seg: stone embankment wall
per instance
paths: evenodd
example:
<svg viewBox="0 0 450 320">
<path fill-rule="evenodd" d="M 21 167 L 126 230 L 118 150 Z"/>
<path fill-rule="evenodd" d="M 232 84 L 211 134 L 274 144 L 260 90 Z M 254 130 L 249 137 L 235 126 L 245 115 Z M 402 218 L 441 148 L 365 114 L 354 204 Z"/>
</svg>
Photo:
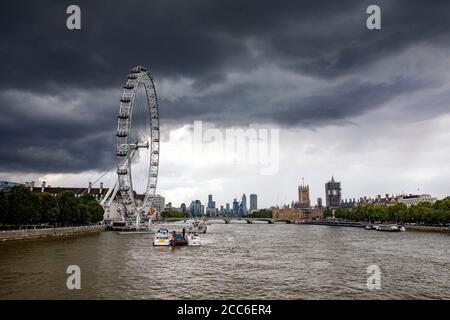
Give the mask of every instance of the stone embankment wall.
<svg viewBox="0 0 450 320">
<path fill-rule="evenodd" d="M 428 226 L 407 225 L 406 225 L 405 228 L 409 231 L 413 231 L 432 232 L 439 232 L 450 233 L 450 229 L 447 227 Z"/>
<path fill-rule="evenodd" d="M 0 231 L 0 241 L 20 240 L 33 239 L 53 237 L 58 237 L 71 236 L 83 234 L 94 233 L 101 232 L 106 230 L 106 226 L 102 225 L 96 225 L 92 226 L 69 227 L 55 228 L 33 229 L 12 230 Z"/>
</svg>

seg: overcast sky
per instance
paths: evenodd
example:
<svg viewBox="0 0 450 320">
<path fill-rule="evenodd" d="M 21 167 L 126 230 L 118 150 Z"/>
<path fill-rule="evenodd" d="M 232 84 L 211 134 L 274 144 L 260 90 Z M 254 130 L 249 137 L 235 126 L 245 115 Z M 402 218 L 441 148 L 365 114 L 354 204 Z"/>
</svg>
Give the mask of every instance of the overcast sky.
<svg viewBox="0 0 450 320">
<path fill-rule="evenodd" d="M 210 192 L 220 206 L 244 194 L 256 193 L 261 207 L 292 202 L 297 196 L 297 186 L 303 176 L 310 186 L 312 202 L 318 197 L 324 197 L 324 184 L 332 175 L 341 182 L 344 198 L 418 192 L 429 193 L 440 198 L 450 194 L 450 1 L 216 1 L 205 0 L 185 1 L 19 1 L 3 1 L 0 5 L 0 180 L 47 182 L 53 186 L 84 186 L 115 166 L 115 133 L 120 94 L 130 68 L 136 65 L 146 66 L 154 78 L 159 101 L 162 138 L 158 192 L 175 205 L 197 199 L 205 203 Z M 202 121 L 204 128 L 215 128 L 224 134 L 230 128 L 280 130 L 275 174 L 261 174 L 262 163 L 229 163 L 220 157 L 226 151 L 218 141 L 207 143 L 201 152 L 196 151 L 192 141 L 194 121 Z M 81 6 L 81 30 L 69 31 L 66 27 L 66 9 L 71 3 Z M 381 6 L 381 30 L 368 30 L 366 9 L 371 3 Z M 107 174 L 102 181 L 109 186 L 115 174 Z"/>
</svg>

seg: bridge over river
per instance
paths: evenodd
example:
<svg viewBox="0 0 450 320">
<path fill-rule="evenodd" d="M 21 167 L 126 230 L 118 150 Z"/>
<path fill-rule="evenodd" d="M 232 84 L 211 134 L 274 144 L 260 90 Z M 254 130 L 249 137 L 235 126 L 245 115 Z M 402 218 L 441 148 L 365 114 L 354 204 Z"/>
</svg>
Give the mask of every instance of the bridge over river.
<svg viewBox="0 0 450 320">
<path fill-rule="evenodd" d="M 215 223 L 245 223 L 249 224 L 256 223 L 266 223 L 270 224 L 277 223 L 294 223 L 294 220 L 277 219 L 267 218 L 259 218 L 239 217 L 204 217 L 203 220 L 205 220 L 212 224 Z M 184 222 L 190 219 L 170 218 L 166 218 L 163 222 Z"/>
</svg>

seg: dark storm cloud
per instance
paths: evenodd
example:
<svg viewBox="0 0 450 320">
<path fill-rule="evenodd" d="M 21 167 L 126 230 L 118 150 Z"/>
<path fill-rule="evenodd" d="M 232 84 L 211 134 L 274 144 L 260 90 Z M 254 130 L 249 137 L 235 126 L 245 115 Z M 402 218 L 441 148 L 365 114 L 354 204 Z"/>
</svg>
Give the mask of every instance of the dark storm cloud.
<svg viewBox="0 0 450 320">
<path fill-rule="evenodd" d="M 430 88 L 438 84 L 433 81 L 425 81 L 403 78 L 397 78 L 383 83 L 372 84 L 347 81 L 319 94 L 312 94 L 305 97 L 286 96 L 281 99 L 264 101 L 257 96 L 261 89 L 259 85 L 242 85 L 232 86 L 223 92 L 198 98 L 194 97 L 183 99 L 183 103 L 173 102 L 165 102 L 166 107 L 171 113 L 167 115 L 171 119 L 193 121 L 200 118 L 204 121 L 215 122 L 219 126 L 248 125 L 258 123 L 276 123 L 291 127 L 299 125 L 310 128 L 331 123 L 344 123 L 348 118 L 361 115 L 395 97 L 419 90 Z M 187 108 L 190 112 L 189 117 L 183 113 Z M 221 114 L 220 121 L 217 121 L 217 114 Z M 255 108 L 244 108 L 249 105 L 255 106 Z"/>
<path fill-rule="evenodd" d="M 0 104 L 2 108 L 2 116 L 0 120 L 0 134 L 3 138 L 0 142 L 0 171 L 26 171 L 32 169 L 36 172 L 69 172 L 86 170 L 88 162 L 91 169 L 105 170 L 113 166 L 114 131 L 115 121 L 115 115 L 109 112 L 111 101 L 103 92 L 93 92 L 88 97 L 83 94 L 63 94 L 61 99 L 56 99 L 51 96 L 40 96 L 13 91 L 0 94 Z M 81 100 L 87 104 L 81 105 L 69 105 L 71 100 Z M 88 105 L 88 101 L 92 102 L 96 106 Z M 98 112 L 92 112 L 93 108 Z"/>
<path fill-rule="evenodd" d="M 271 1 L 117 1 L 76 1 L 82 11 L 82 31 L 68 31 L 65 26 L 65 8 L 73 2 L 57 1 L 19 1 L 1 3 L 1 35 L 2 75 L 0 79 L 2 87 L 20 86 L 34 89 L 43 85 L 55 84 L 87 87 L 121 85 L 125 72 L 138 63 L 149 65 L 157 78 L 182 75 L 200 81 L 219 81 L 227 71 L 249 69 L 263 61 L 270 61 L 290 69 L 322 76 L 339 75 L 419 41 L 448 41 L 449 29 L 448 13 L 450 8 L 448 1 L 380 1 L 383 17 L 383 32 L 373 32 L 365 29 L 366 9 L 370 1 L 282 1 L 275 4 Z M 263 52 L 256 62 L 247 43 L 250 39 L 255 41 Z"/>
<path fill-rule="evenodd" d="M 251 74 L 256 69 L 271 65 L 283 71 L 327 81 L 360 75 L 362 69 L 385 59 L 419 43 L 447 49 L 449 42 L 449 1 L 376 1 L 382 7 L 382 31 L 370 31 L 365 28 L 366 8 L 373 1 L 166 1 L 19 1 L 2 1 L 0 5 L 0 101 L 1 115 L 0 171 L 77 172 L 89 169 L 107 169 L 113 163 L 114 135 L 114 115 L 118 107 L 118 98 L 126 74 L 133 65 L 141 64 L 150 68 L 157 84 L 164 80 L 192 79 L 191 89 L 205 94 L 181 96 L 178 100 L 161 94 L 160 102 L 162 122 L 175 123 L 197 120 L 243 125 L 253 122 L 274 122 L 287 126 L 302 125 L 313 126 L 345 120 L 352 115 L 364 113 L 397 96 L 429 87 L 431 82 L 400 77 L 383 83 L 344 81 L 321 94 L 289 95 L 281 89 L 269 97 L 264 94 L 267 84 L 277 82 L 269 78 L 267 82 L 230 82 L 227 77 L 231 73 Z M 75 3 L 82 8 L 82 31 L 70 31 L 65 27 L 67 6 Z M 207 91 L 214 85 L 223 85 L 220 91 Z"/>
</svg>

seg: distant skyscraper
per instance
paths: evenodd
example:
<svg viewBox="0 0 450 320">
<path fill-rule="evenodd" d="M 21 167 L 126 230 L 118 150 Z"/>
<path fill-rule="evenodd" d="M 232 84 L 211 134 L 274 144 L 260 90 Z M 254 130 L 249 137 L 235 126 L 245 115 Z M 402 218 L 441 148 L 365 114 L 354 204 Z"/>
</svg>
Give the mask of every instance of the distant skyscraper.
<svg viewBox="0 0 450 320">
<path fill-rule="evenodd" d="M 333 175 L 331 181 L 327 182 L 325 186 L 326 206 L 332 209 L 339 208 L 341 201 L 341 187 L 340 182 L 335 181 Z"/>
<path fill-rule="evenodd" d="M 317 205 L 320 209 L 323 205 L 322 202 L 322 198 L 318 197 L 320 198 L 317 198 Z"/>
<path fill-rule="evenodd" d="M 208 195 L 208 201 L 207 208 L 211 208 L 215 207 L 213 205 L 213 199 L 212 195 Z"/>
<path fill-rule="evenodd" d="M 256 210 L 257 208 L 257 195 L 255 194 L 251 194 L 250 197 L 250 211 L 252 210 Z"/>
<path fill-rule="evenodd" d="M 202 205 L 200 200 L 194 200 L 196 201 L 192 201 L 189 207 L 189 209 L 190 213 L 194 216 L 198 216 L 203 215 L 204 210 L 204 206 Z"/>
<path fill-rule="evenodd" d="M 234 198 L 233 203 L 233 212 L 232 212 L 234 216 L 238 216 L 239 212 L 239 204 L 236 198 L 235 200 Z"/>
<path fill-rule="evenodd" d="M 230 204 L 228 203 L 226 203 L 225 211 L 228 216 L 230 213 Z"/>
<path fill-rule="evenodd" d="M 244 194 L 243 193 L 242 200 L 242 213 L 243 215 L 247 215 L 248 214 L 247 205 L 246 195 Z"/>
<path fill-rule="evenodd" d="M 209 216 L 215 216 L 217 212 L 216 213 L 215 205 L 215 201 L 213 201 L 213 197 L 212 195 L 208 195 L 208 201 L 206 209 L 206 215 Z"/>
</svg>

